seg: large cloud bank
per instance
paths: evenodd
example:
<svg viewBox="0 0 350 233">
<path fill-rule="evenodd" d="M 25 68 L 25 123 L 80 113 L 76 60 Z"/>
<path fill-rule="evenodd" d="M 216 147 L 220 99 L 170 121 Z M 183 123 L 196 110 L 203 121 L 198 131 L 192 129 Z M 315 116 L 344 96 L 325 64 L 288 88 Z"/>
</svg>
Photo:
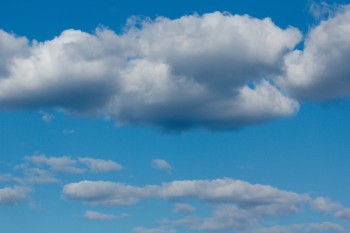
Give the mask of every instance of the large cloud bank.
<svg viewBox="0 0 350 233">
<path fill-rule="evenodd" d="M 348 62 L 350 55 L 350 6 L 342 6 L 333 16 L 311 29 L 306 38 L 303 50 L 293 50 L 303 37 L 298 29 L 291 27 L 283 29 L 275 25 L 269 18 L 263 19 L 217 12 L 201 15 L 191 15 L 172 20 L 160 17 L 154 20 L 147 20 L 130 19 L 123 33 L 118 34 L 106 28 L 98 28 L 95 33 L 91 34 L 76 30 L 68 30 L 51 40 L 40 42 L 28 40 L 0 30 L 0 108 L 4 110 L 23 109 L 38 109 L 46 107 L 59 108 L 74 114 L 96 114 L 110 117 L 119 123 L 151 125 L 167 129 L 181 129 L 195 127 L 214 129 L 231 129 L 259 123 L 295 114 L 299 108 L 299 100 L 325 100 L 348 97 L 350 93 L 349 70 Z"/>
<path fill-rule="evenodd" d="M 284 54 L 294 48 L 301 38 L 300 32 L 294 28 L 280 29 L 269 18 L 261 20 L 246 16 L 233 15 L 216 12 L 211 14 L 186 16 L 173 20 L 158 17 L 155 21 L 145 20 L 140 22 L 142 26 L 138 27 L 130 23 L 124 33 L 119 35 L 105 28 L 98 28 L 94 35 L 76 30 L 67 30 L 57 37 L 48 41 L 30 43 L 25 39 L 0 31 L 0 47 L 5 48 L 0 61 L 0 105 L 2 109 L 12 109 L 54 107 L 62 108 L 70 112 L 82 114 L 90 113 L 107 114 L 120 123 L 151 124 L 167 128 L 182 128 L 195 126 L 211 128 L 235 128 L 293 114 L 298 110 L 298 102 L 285 96 L 269 81 L 273 75 L 280 73 L 280 63 Z"/>
</svg>

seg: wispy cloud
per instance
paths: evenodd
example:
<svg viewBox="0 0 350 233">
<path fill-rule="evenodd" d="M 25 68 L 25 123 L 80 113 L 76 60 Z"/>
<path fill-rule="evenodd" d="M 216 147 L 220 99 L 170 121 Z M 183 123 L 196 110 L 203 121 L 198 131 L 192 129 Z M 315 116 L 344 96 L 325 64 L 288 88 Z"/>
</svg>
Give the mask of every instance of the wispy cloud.
<svg viewBox="0 0 350 233">
<path fill-rule="evenodd" d="M 128 215 L 124 213 L 120 215 L 118 215 L 106 214 L 90 210 L 85 212 L 84 217 L 91 220 L 113 220 L 127 217 Z"/>
<path fill-rule="evenodd" d="M 153 168 L 161 170 L 170 171 L 172 170 L 172 168 L 170 164 L 166 161 L 162 159 L 154 159 L 151 164 Z"/>
<path fill-rule="evenodd" d="M 34 164 L 38 166 L 46 166 L 53 170 L 53 171 L 71 173 L 83 173 L 85 169 L 83 169 L 76 167 L 77 162 L 67 156 L 57 157 L 48 157 L 44 155 L 35 155 L 33 156 L 26 156 L 25 159 L 26 161 Z"/>
<path fill-rule="evenodd" d="M 105 160 L 89 158 L 79 158 L 79 162 L 85 164 L 91 171 L 96 172 L 102 172 L 115 171 L 122 170 L 123 168 L 121 165 L 113 161 L 109 160 Z"/>
</svg>

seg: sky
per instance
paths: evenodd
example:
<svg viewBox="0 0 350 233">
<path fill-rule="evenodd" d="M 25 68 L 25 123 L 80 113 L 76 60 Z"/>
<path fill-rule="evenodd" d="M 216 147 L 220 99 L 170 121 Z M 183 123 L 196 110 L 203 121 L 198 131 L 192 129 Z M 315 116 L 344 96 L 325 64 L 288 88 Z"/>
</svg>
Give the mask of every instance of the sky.
<svg viewBox="0 0 350 233">
<path fill-rule="evenodd" d="M 0 231 L 8 233 L 34 232 L 39 233 L 101 232 L 146 233 L 205 233 L 218 232 L 247 233 L 350 233 L 350 156 L 349 134 L 350 130 L 350 1 L 274 0 L 167 0 L 71 1 L 14 0 L 0 2 Z"/>
</svg>

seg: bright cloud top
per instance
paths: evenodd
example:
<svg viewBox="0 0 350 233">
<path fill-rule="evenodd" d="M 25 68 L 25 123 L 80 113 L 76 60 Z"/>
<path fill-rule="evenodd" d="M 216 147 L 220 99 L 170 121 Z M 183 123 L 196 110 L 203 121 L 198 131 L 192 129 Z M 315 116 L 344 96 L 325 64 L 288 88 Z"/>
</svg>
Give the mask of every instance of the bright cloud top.
<svg viewBox="0 0 350 233">
<path fill-rule="evenodd" d="M 191 127 L 220 128 L 236 128 L 294 114 L 298 109 L 298 103 L 282 94 L 269 80 L 281 72 L 280 65 L 282 57 L 301 40 L 301 33 L 295 28 L 280 29 L 269 18 L 260 19 L 244 16 L 215 12 L 201 16 L 191 15 L 172 20 L 160 17 L 154 21 L 148 20 L 139 21 L 131 18 L 124 33 L 119 35 L 105 28 L 98 28 L 94 35 L 75 30 L 67 30 L 57 37 L 49 41 L 28 43 L 26 39 L 1 31 L 0 38 L 0 48 L 7 48 L 0 61 L 0 107 L 7 109 L 58 107 L 77 114 L 95 113 L 106 114 L 120 123 L 147 124 L 174 129 Z"/>
<path fill-rule="evenodd" d="M 350 93 L 350 68 L 348 64 L 350 57 L 350 6 L 343 6 L 338 9 L 334 17 L 321 22 L 318 26 L 312 29 L 306 39 L 303 51 L 298 50 L 294 51 L 287 56 L 285 60 L 286 75 L 279 79 L 280 85 L 286 89 L 288 93 L 297 98 L 302 99 L 318 101 L 348 97 Z"/>
</svg>

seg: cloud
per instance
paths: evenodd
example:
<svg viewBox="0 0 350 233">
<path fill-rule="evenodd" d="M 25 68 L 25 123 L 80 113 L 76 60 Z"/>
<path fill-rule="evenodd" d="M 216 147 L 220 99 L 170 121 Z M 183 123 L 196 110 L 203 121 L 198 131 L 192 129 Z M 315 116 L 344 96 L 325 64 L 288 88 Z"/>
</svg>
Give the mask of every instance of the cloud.
<svg viewBox="0 0 350 233">
<path fill-rule="evenodd" d="M 70 200 L 79 200 L 92 205 L 104 205 L 108 206 L 131 205 L 146 199 L 157 198 L 171 201 L 176 200 L 195 200 L 210 203 L 214 210 L 211 216 L 206 218 L 190 216 L 177 220 L 172 223 L 175 226 L 183 226 L 190 229 L 209 231 L 219 231 L 244 228 L 260 220 L 265 217 L 290 215 L 299 212 L 304 204 L 308 203 L 310 199 L 307 195 L 302 195 L 295 193 L 281 190 L 265 185 L 256 185 L 241 181 L 225 178 L 226 179 L 208 180 L 199 180 L 175 181 L 158 185 L 149 185 L 142 187 L 133 186 L 117 183 L 101 181 L 82 181 L 65 185 L 63 189 L 63 195 Z M 175 212 L 184 213 L 189 213 L 195 210 L 193 207 L 185 204 L 177 204 L 174 209 Z"/>
<path fill-rule="evenodd" d="M 318 20 L 326 18 L 326 17 L 331 15 L 334 11 L 336 7 L 336 5 L 331 5 L 325 1 L 317 0 L 318 1 L 315 0 L 311 1 L 309 7 L 309 11 L 314 17 L 314 18 Z"/>
<path fill-rule="evenodd" d="M 286 56 L 285 63 L 285 70 L 286 74 L 278 80 L 279 84 L 292 96 L 298 99 L 303 100 L 319 101 L 336 99 L 341 98 L 345 98 L 350 96 L 350 68 L 348 64 L 350 57 L 350 46 L 349 42 L 350 38 L 350 4 L 339 8 L 333 17 L 327 20 L 321 21 L 319 25 L 311 29 L 305 41 L 304 47 L 303 51 L 296 50 Z"/>
<path fill-rule="evenodd" d="M 69 199 L 76 200 L 82 200 L 90 204 L 95 205 L 109 205 L 111 206 L 128 205 L 134 204 L 147 197 L 151 196 L 153 191 L 155 187 L 149 186 L 142 188 L 132 186 L 119 183 L 108 182 L 104 181 L 82 181 L 77 183 L 71 183 L 64 186 L 63 191 L 64 196 Z"/>
<path fill-rule="evenodd" d="M 0 188 L 0 205 L 13 205 L 23 201 L 26 199 L 27 199 L 28 194 L 30 191 L 30 189 L 26 187 L 14 186 L 16 187 L 10 188 L 11 187 Z"/>
<path fill-rule="evenodd" d="M 167 129 L 184 129 L 192 127 L 199 127 L 213 129 L 229 129 L 242 127 L 292 115 L 298 111 L 299 106 L 297 102 L 281 93 L 277 87 L 269 80 L 281 73 L 280 64 L 284 55 L 295 47 L 302 37 L 299 30 L 291 27 L 284 29 L 277 27 L 269 18 L 259 19 L 226 13 L 215 12 L 210 14 L 185 16 L 172 20 L 161 17 L 154 20 L 130 20 L 124 32 L 119 35 L 105 28 L 98 28 L 94 34 L 85 33 L 77 30 L 66 30 L 52 40 L 28 43 L 25 39 L 0 31 L 10 42 L 21 44 L 20 49 L 16 49 L 0 61 L 6 72 L 0 76 L 0 108 L 5 109 L 35 109 L 45 107 L 60 108 L 75 114 L 100 114 L 109 116 L 119 123 L 151 125 Z"/>
<path fill-rule="evenodd" d="M 79 158 L 79 162 L 85 164 L 88 168 L 94 172 L 101 172 L 116 171 L 121 170 L 124 168 L 119 164 L 110 160 L 106 160 L 87 158 Z"/>
<path fill-rule="evenodd" d="M 158 196 L 167 199 L 194 198 L 210 202 L 226 202 L 235 203 L 242 206 L 271 205 L 275 205 L 282 206 L 293 211 L 298 210 L 298 204 L 308 201 L 309 197 L 307 196 L 297 194 L 292 192 L 284 191 L 266 185 L 252 184 L 243 181 L 226 178 L 223 179 L 209 180 L 195 180 L 175 181 L 162 184 L 162 185 L 158 192 Z"/>
<path fill-rule="evenodd" d="M 42 120 L 46 123 L 50 123 L 53 119 L 53 116 L 43 111 L 38 112 L 42 115 L 41 116 Z"/>
<path fill-rule="evenodd" d="M 185 213 L 186 216 L 175 220 L 167 221 L 166 225 L 174 227 L 184 227 L 191 230 L 202 231 L 224 231 L 233 230 L 246 232 L 277 233 L 289 233 L 300 232 L 304 233 L 323 232 L 343 232 L 343 227 L 339 225 L 327 222 L 311 224 L 299 224 L 287 226 L 262 227 L 261 222 L 265 219 L 274 217 L 276 218 L 298 214 L 302 212 L 305 207 L 311 208 L 317 212 L 348 220 L 349 213 L 348 209 L 336 203 L 333 203 L 324 198 L 312 198 L 308 195 L 282 190 L 267 185 L 253 184 L 238 180 L 227 178 L 222 179 L 210 180 L 187 180 L 170 182 L 159 185 L 148 185 L 141 187 L 118 183 L 102 181 L 84 181 L 68 184 L 63 187 L 63 194 L 66 199 L 81 201 L 91 205 L 115 206 L 128 205 L 132 205 L 147 199 L 160 199 L 169 201 L 186 200 L 195 201 L 208 204 L 212 210 L 210 216 L 193 216 L 192 212 L 196 209 L 188 204 L 176 203 L 173 209 L 174 213 Z M 152 230 L 146 228 L 138 228 L 145 230 Z M 159 228 L 154 228 L 153 230 L 159 230 Z"/>
<path fill-rule="evenodd" d="M 28 52 L 27 49 L 28 40 L 27 39 L 23 37 L 19 37 L 13 34 L 10 34 L 0 29 L 0 78 L 9 76 L 11 72 L 10 69 L 11 64 L 13 60 L 17 58 L 22 56 Z"/>
<path fill-rule="evenodd" d="M 70 173 L 80 173 L 84 172 L 84 170 L 75 166 L 76 165 L 76 161 L 66 156 L 60 157 L 49 157 L 42 155 L 37 155 L 33 156 L 26 156 L 25 159 L 26 161 L 34 164 L 38 166 L 46 166 L 53 170 L 54 171 Z"/>
<path fill-rule="evenodd" d="M 166 161 L 162 159 L 154 159 L 151 164 L 153 168 L 161 170 L 171 171 L 172 169 L 171 165 Z"/>
<path fill-rule="evenodd" d="M 254 229 L 254 230 L 250 232 L 258 233 L 305 233 L 332 232 L 344 232 L 344 228 L 341 226 L 337 224 L 328 222 L 324 222 L 322 223 L 302 224 L 297 224 L 286 226 L 275 226 L 267 228 Z"/>
<path fill-rule="evenodd" d="M 15 168 L 20 169 L 24 172 L 24 177 L 21 178 L 17 176 L 15 180 L 19 183 L 24 184 L 43 184 L 58 183 L 59 181 L 59 179 L 55 178 L 52 173 L 46 170 L 38 168 L 30 168 L 25 165 L 21 166 L 18 166 Z"/>
<path fill-rule="evenodd" d="M 339 203 L 333 202 L 330 200 L 326 198 L 322 197 L 317 197 L 311 204 L 311 206 L 318 212 L 324 214 L 330 214 L 334 216 L 335 217 L 344 219 L 350 221 L 350 208 L 346 208 L 342 205 Z"/>
<path fill-rule="evenodd" d="M 176 233 L 175 229 L 170 228 L 166 227 L 150 228 L 138 227 L 134 229 L 134 232 L 137 233 Z"/>
<path fill-rule="evenodd" d="M 186 214 L 191 213 L 195 211 L 195 207 L 192 206 L 188 204 L 182 203 L 177 203 L 174 205 L 173 212 L 175 213 L 179 213 Z"/>
<path fill-rule="evenodd" d="M 83 181 L 76 183 L 71 183 L 64 186 L 63 193 L 68 199 L 82 200 L 92 204 L 113 205 L 122 205 L 133 204 L 145 198 L 156 197 L 164 199 L 173 200 L 187 198 L 193 198 L 210 202 L 224 202 L 233 203 L 238 205 L 247 207 L 252 206 L 269 206 L 284 209 L 288 212 L 294 212 L 298 210 L 300 204 L 309 200 L 309 196 L 300 195 L 292 192 L 284 191 L 265 185 L 255 185 L 242 181 L 225 178 L 226 179 L 208 180 L 201 180 L 175 181 L 158 185 L 150 185 L 143 187 L 132 186 L 119 183 L 100 181 Z"/>
<path fill-rule="evenodd" d="M 122 218 L 127 217 L 127 214 L 122 214 L 118 216 L 109 214 L 105 214 L 98 212 L 89 210 L 91 211 L 85 211 L 84 217 L 91 220 L 113 220 Z"/>
</svg>

